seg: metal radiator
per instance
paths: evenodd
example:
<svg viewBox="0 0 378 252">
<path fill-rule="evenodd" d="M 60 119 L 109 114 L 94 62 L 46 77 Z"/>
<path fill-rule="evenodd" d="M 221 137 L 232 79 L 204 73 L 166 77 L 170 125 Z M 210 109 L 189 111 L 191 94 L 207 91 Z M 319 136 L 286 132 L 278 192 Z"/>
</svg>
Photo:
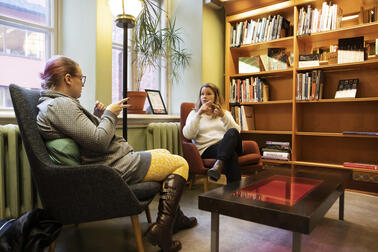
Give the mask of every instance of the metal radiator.
<svg viewBox="0 0 378 252">
<path fill-rule="evenodd" d="M 158 149 L 160 148 L 169 150 L 172 154 L 183 155 L 182 148 L 180 132 L 180 123 L 150 123 L 147 127 L 147 150 L 154 149 Z"/>
<path fill-rule="evenodd" d="M 20 216 L 35 207 L 39 207 L 42 205 L 38 202 L 38 198 L 32 183 L 30 167 L 21 138 L 19 133 L 19 129 L 17 125 L 5 125 L 0 127 L 0 219 L 11 218 L 16 218 Z"/>
</svg>

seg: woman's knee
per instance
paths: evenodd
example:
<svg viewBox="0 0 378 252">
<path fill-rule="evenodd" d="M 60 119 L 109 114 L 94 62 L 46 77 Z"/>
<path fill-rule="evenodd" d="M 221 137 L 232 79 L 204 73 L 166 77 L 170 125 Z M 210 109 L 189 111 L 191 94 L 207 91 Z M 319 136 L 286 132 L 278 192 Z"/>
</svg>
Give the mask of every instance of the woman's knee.
<svg viewBox="0 0 378 252">
<path fill-rule="evenodd" d="M 235 137 L 236 136 L 240 136 L 240 135 L 239 131 L 235 128 L 230 128 L 225 134 L 225 136 Z"/>
</svg>

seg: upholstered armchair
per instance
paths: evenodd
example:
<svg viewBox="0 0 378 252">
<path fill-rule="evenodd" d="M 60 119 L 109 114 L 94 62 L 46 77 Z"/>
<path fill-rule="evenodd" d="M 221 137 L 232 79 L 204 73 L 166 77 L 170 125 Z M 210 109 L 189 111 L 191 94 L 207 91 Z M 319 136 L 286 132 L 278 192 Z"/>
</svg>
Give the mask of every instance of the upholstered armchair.
<svg viewBox="0 0 378 252">
<path fill-rule="evenodd" d="M 38 110 L 36 106 L 40 95 L 39 91 L 27 90 L 11 83 L 9 88 L 20 132 L 30 165 L 32 178 L 37 189 L 43 206 L 52 217 L 63 224 L 75 224 L 119 217 L 130 216 L 134 230 L 138 251 L 144 251 L 139 223 L 138 214 L 146 210 L 148 221 L 152 222 L 148 210 L 148 205 L 160 190 L 161 184 L 157 182 L 147 182 L 130 185 L 124 182 L 119 173 L 104 165 L 83 165 L 69 166 L 57 165 L 50 159 L 44 142 L 39 132 L 36 120 Z"/>
<path fill-rule="evenodd" d="M 204 183 L 204 190 L 206 193 L 208 185 L 207 174 L 207 170 L 213 166 L 216 160 L 214 159 L 202 159 L 198 150 L 196 146 L 190 140 L 185 138 L 182 133 L 182 130 L 186 123 L 187 116 L 194 107 L 194 103 L 181 103 L 180 119 L 181 133 L 183 153 L 184 157 L 187 161 L 189 165 L 190 175 L 191 178 L 190 183 L 190 187 L 196 177 L 206 177 L 203 179 Z M 259 147 L 255 141 L 243 141 L 243 155 L 239 156 L 239 163 L 241 170 L 242 175 L 254 174 L 255 173 L 262 170 L 262 159 L 260 153 Z"/>
</svg>

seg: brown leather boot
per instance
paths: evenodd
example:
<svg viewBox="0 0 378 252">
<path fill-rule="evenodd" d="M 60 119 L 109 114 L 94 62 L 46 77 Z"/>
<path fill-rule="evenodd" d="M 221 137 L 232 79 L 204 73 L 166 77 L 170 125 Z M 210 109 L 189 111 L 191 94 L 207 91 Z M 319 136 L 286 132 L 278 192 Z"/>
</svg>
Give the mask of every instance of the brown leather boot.
<svg viewBox="0 0 378 252">
<path fill-rule="evenodd" d="M 221 175 L 224 163 L 222 160 L 216 160 L 216 161 L 212 168 L 207 171 L 207 173 L 211 180 L 218 181 Z"/>
<path fill-rule="evenodd" d="M 160 198 L 159 202 L 157 219 L 155 223 L 151 225 L 146 234 L 147 239 L 154 245 L 158 245 L 164 252 L 175 252 L 181 250 L 181 245 L 180 241 L 173 241 L 172 236 L 173 222 L 178 208 L 178 204 L 180 200 L 186 182 L 184 178 L 180 176 L 175 174 L 170 174 L 166 179 L 160 194 Z"/>
<path fill-rule="evenodd" d="M 197 219 L 194 217 L 189 217 L 185 216 L 181 209 L 180 210 L 180 205 L 177 210 L 176 215 L 174 222 L 173 229 L 173 234 L 174 234 L 182 230 L 191 228 L 197 225 Z"/>
</svg>

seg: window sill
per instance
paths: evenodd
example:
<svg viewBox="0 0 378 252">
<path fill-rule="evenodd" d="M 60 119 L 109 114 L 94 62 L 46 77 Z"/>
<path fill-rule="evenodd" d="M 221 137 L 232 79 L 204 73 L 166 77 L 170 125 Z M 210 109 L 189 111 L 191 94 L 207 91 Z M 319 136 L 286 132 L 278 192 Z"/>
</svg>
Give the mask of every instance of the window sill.
<svg viewBox="0 0 378 252">
<path fill-rule="evenodd" d="M 135 128 L 146 127 L 149 123 L 170 122 L 179 122 L 180 120 L 180 116 L 178 115 L 167 115 L 145 114 L 129 114 L 127 115 L 128 127 L 131 128 Z M 0 114 L 0 125 L 11 124 L 17 124 L 17 122 L 15 116 L 14 111 L 1 111 Z M 119 118 L 117 122 L 117 128 L 122 128 L 122 116 L 119 116 Z"/>
</svg>

